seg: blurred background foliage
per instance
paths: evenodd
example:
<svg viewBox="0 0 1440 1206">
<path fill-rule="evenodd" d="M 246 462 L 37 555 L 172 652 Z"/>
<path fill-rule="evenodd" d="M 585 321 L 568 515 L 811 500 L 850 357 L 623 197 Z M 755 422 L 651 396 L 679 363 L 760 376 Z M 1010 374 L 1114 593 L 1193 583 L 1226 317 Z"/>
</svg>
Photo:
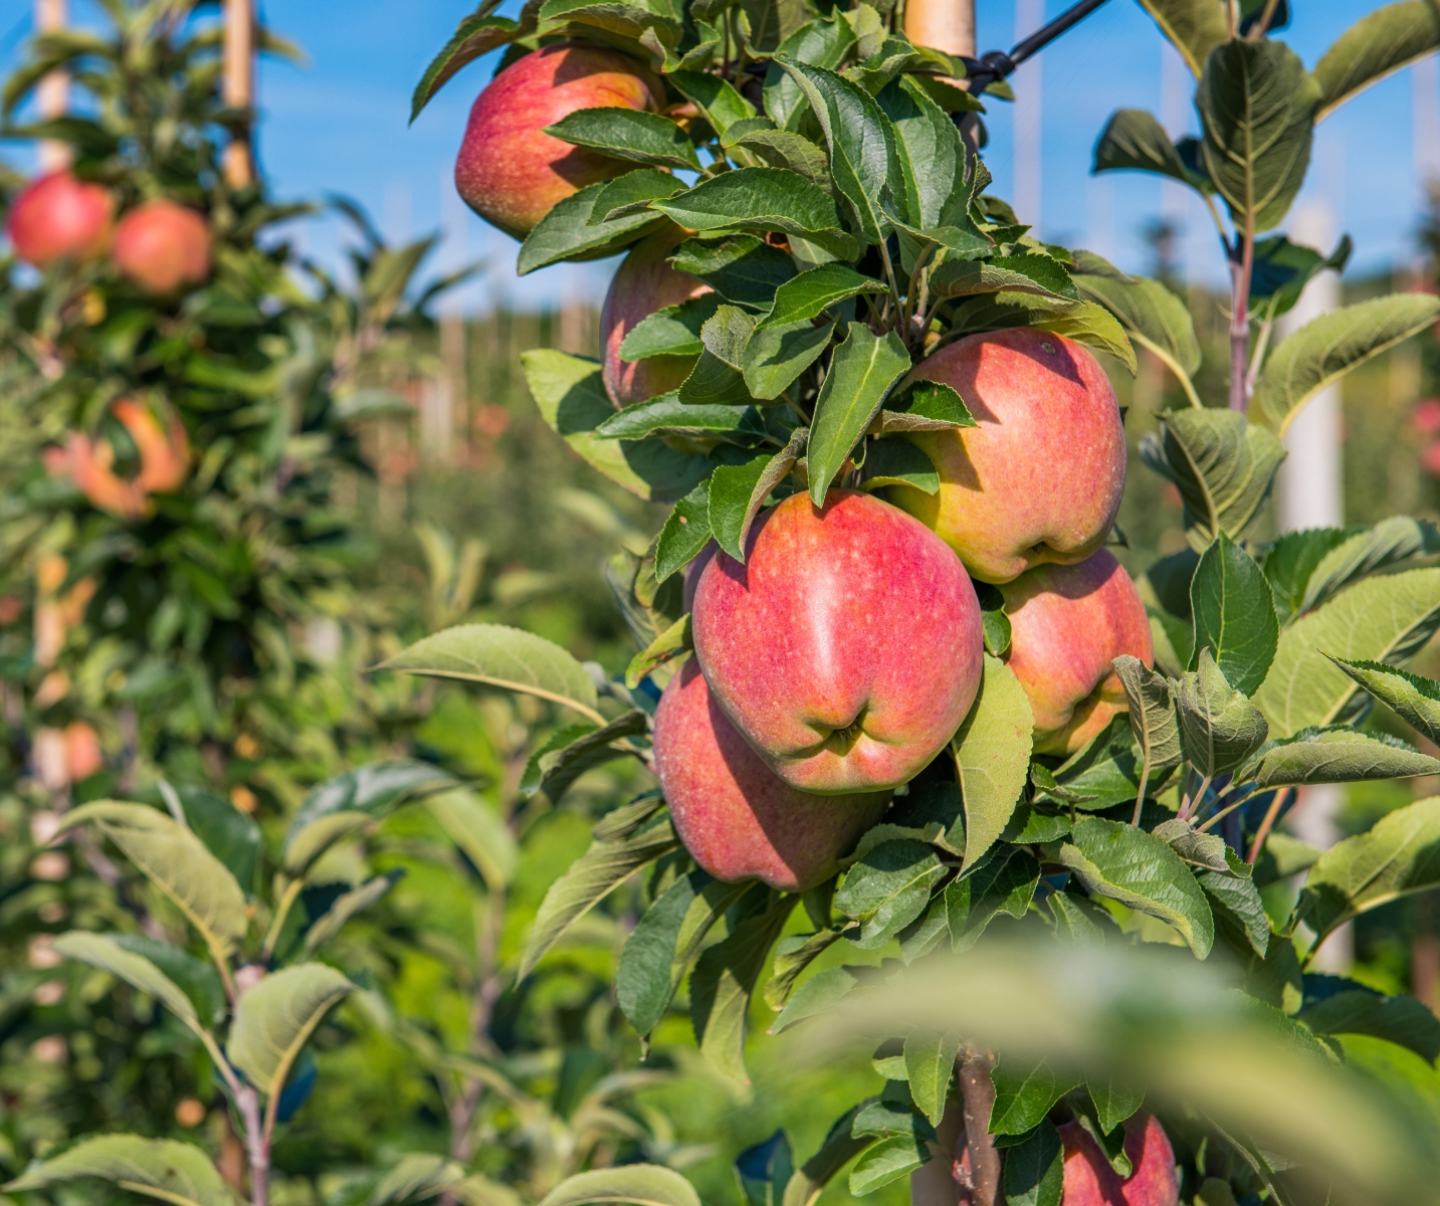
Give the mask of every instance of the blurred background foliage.
<svg viewBox="0 0 1440 1206">
<path fill-rule="evenodd" d="M 531 737 L 561 723 L 536 702 L 368 672 L 387 655 L 440 626 L 476 619 L 525 627 L 617 672 L 635 649 L 607 588 L 602 549 L 642 549 L 664 515 L 603 482 L 551 435 L 525 393 L 517 355 L 536 345 L 594 354 L 599 298 L 570 298 L 548 311 L 435 316 L 446 285 L 426 271 L 432 240 L 392 245 L 353 204 L 323 197 L 296 204 L 225 184 L 218 161 L 229 116 L 216 100 L 217 40 L 212 19 L 176 17 L 182 6 L 112 2 L 108 32 L 38 40 L 6 97 L 13 103 L 53 65 L 68 65 L 94 116 L 27 125 L 15 134 L 64 140 L 80 169 L 112 184 L 123 202 L 164 193 L 205 210 L 220 245 L 212 281 L 177 302 L 156 304 L 97 267 L 76 280 L 0 260 L 0 789 L 0 1181 L 38 1153 L 91 1131 L 119 1130 L 202 1141 L 238 1181 L 240 1149 L 203 1052 L 151 999 L 59 959 L 48 942 L 69 928 L 176 930 L 173 919 L 96 845 L 46 846 L 60 814 L 79 801 L 154 790 L 159 779 L 218 792 L 276 847 L 306 792 L 373 757 L 422 758 L 472 785 L 455 808 L 412 805 L 327 854 L 327 881 L 344 887 L 393 873 L 394 890 L 344 930 L 328 953 L 368 990 L 326 1022 L 274 1159 L 288 1174 L 276 1202 L 336 1202 L 410 1151 L 456 1156 L 528 1202 L 575 1169 L 642 1158 L 684 1169 L 708 1204 L 737 1201 L 732 1160 L 784 1124 L 798 1152 L 815 1150 L 834 1117 L 874 1084 L 864 1057 L 796 1067 L 757 1024 L 748 1095 L 701 1071 L 679 1011 L 658 1028 L 648 1060 L 618 1016 L 612 989 L 616 957 L 635 915 L 636 892 L 619 891 L 520 985 L 513 976 L 524 936 L 546 887 L 585 847 L 600 809 L 648 785 L 627 762 L 585 774 L 560 805 L 519 791 Z M 1344 386 L 1347 523 L 1440 510 L 1440 340 L 1425 337 L 1348 377 Z M 124 442 L 106 413 L 116 397 L 139 393 L 175 409 L 199 458 L 191 478 L 138 524 L 101 511 L 47 465 L 46 452 L 81 430 Z M 1369 915 L 1356 932 L 1356 978 L 1436 1004 L 1438 918 L 1425 897 Z M 1135 568 L 1183 541 L 1174 488 L 1137 470 L 1120 517 Z M 284 225 L 336 204 L 354 224 L 351 270 L 338 275 L 296 253 Z M 1110 363 L 1133 442 L 1153 428 L 1169 379 L 1144 353 L 1137 378 Z M 1395 805 L 1437 790 L 1417 782 L 1351 790 L 1345 816 L 1357 831 Z M 1216 300 L 1174 276 L 1171 230 L 1145 230 L 1158 275 L 1219 324 Z M 94 731 L 99 759 L 47 769 L 39 743 L 80 727 Z M 1424 269 L 1412 287 L 1440 288 L 1440 190 L 1415 241 Z M 1217 324 L 1201 330 L 1213 392 L 1219 396 L 1226 333 Z M 54 1193 L 60 1203 L 96 1201 L 85 1186 Z M 1353 279 L 1347 301 L 1393 283 Z M 0 207 L 23 181 L 6 168 Z M 40 639 L 59 609 L 60 640 Z M 870 1200 L 904 1201 L 897 1185 Z"/>
</svg>

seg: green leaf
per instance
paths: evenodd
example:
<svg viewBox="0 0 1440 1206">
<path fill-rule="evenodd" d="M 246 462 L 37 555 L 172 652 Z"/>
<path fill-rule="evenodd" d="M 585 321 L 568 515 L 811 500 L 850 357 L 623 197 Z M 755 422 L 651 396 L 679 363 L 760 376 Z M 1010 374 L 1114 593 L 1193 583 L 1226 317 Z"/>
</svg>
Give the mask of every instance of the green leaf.
<svg viewBox="0 0 1440 1206">
<path fill-rule="evenodd" d="M 1267 733 L 1267 723 L 1260 709 L 1230 684 L 1209 651 L 1201 650 L 1197 670 L 1182 676 L 1174 690 L 1182 748 L 1186 759 L 1206 776 L 1214 776 L 1239 767 L 1263 744 Z"/>
<path fill-rule="evenodd" d="M 1396 667 L 1375 661 L 1331 659 L 1370 694 L 1384 703 L 1431 742 L 1440 744 L 1440 681 L 1416 675 Z"/>
<path fill-rule="evenodd" d="M 1229 34 L 1223 5 L 1203 0 L 1139 0 L 1140 4 L 1153 18 L 1166 38 L 1175 46 L 1193 74 L 1198 77 L 1212 51 L 1227 40 Z"/>
<path fill-rule="evenodd" d="M 933 1126 L 938 1126 L 944 1112 L 959 1045 L 954 1037 L 912 1034 L 904 1040 L 902 1052 L 907 1072 L 906 1078 L 913 1103 Z"/>
<path fill-rule="evenodd" d="M 1410 570 L 1358 582 L 1282 630 L 1272 670 L 1254 697 L 1277 737 L 1292 735 L 1306 728 L 1328 725 L 1342 719 L 1358 685 L 1332 659 L 1351 661 L 1403 661 L 1425 643 L 1440 623 L 1440 568 Z"/>
<path fill-rule="evenodd" d="M 1092 895 L 1112 900 L 1170 924 L 1199 958 L 1207 957 L 1214 940 L 1214 919 L 1210 905 L 1190 869 L 1164 841 L 1124 823 L 1088 817 L 1075 823 L 1070 840 L 1061 847 L 1059 861 L 1074 872 Z"/>
<path fill-rule="evenodd" d="M 653 208 L 687 229 L 698 231 L 755 230 L 766 233 L 775 230 L 806 237 L 840 231 L 839 218 L 830 196 L 803 176 L 784 169 L 746 168 L 722 173 L 668 199 L 654 201 Z"/>
<path fill-rule="evenodd" d="M 756 408 L 726 404 L 698 404 L 681 402 L 674 393 L 623 408 L 595 429 L 596 438 L 639 440 L 651 435 L 666 434 L 697 436 L 735 437 L 741 441 L 765 433 L 765 424 Z"/>
<path fill-rule="evenodd" d="M 1257 418 L 1282 435 L 1308 400 L 1338 378 L 1416 334 L 1435 325 L 1440 316 L 1440 299 L 1426 294 L 1410 293 L 1377 298 L 1345 306 L 1310 321 L 1279 344 L 1268 358 L 1257 380 L 1251 405 Z"/>
<path fill-rule="evenodd" d="M 1248 877 L 1251 870 L 1218 834 L 1195 830 L 1192 821 L 1177 818 L 1162 822 L 1152 830 L 1153 835 L 1165 841 L 1186 861 L 1198 867 Z"/>
<path fill-rule="evenodd" d="M 843 264 L 831 263 L 807 270 L 781 284 L 777 290 L 770 310 L 762 321 L 762 325 L 787 325 L 813 319 L 837 303 L 864 293 L 878 293 L 886 291 L 882 283 Z"/>
<path fill-rule="evenodd" d="M 240 997 L 229 1037 L 228 1056 L 233 1064 L 259 1092 L 271 1099 L 280 1093 L 299 1054 L 328 1011 L 356 988 L 349 979 L 334 969 L 318 963 L 305 963 L 272 972 Z"/>
<path fill-rule="evenodd" d="M 1368 87 L 1412 62 L 1440 49 L 1440 12 L 1431 0 L 1402 0 L 1367 14 L 1342 34 L 1317 63 L 1314 74 L 1320 93 L 1320 117 L 1324 116 Z"/>
<path fill-rule="evenodd" d="M 746 917 L 724 939 L 707 949 L 698 960 L 690 981 L 691 1015 L 700 1053 L 712 1069 L 736 1083 L 748 1083 L 743 1055 L 749 1004 L 771 951 L 798 899 L 789 894 L 763 912 Z"/>
<path fill-rule="evenodd" d="M 1386 735 L 1368 735 L 1350 726 L 1316 730 L 1305 730 L 1266 749 L 1251 776 L 1258 787 L 1346 782 L 1413 777 L 1440 774 L 1440 761 Z"/>
<path fill-rule="evenodd" d="M 639 871 L 676 847 L 677 841 L 669 824 L 645 827 L 617 840 L 595 841 L 587 852 L 550 886 L 537 912 L 517 974 L 522 979 L 532 971 L 539 960 L 564 934 L 570 927 L 613 891 Z"/>
<path fill-rule="evenodd" d="M 899 1179 L 929 1161 L 928 1146 L 911 1135 L 890 1135 L 866 1148 L 850 1170 L 848 1184 L 849 1194 L 858 1198 Z"/>
<path fill-rule="evenodd" d="M 642 711 L 633 710 L 601 727 L 581 726 L 564 730 L 534 754 L 527 765 L 519 786 L 520 797 L 528 799 L 541 792 L 553 803 L 558 803 L 572 784 L 588 770 L 633 753 L 615 743 L 646 733 L 648 720 Z"/>
<path fill-rule="evenodd" d="M 1197 667 L 1201 649 L 1209 649 L 1227 681 L 1244 694 L 1253 694 L 1265 678 L 1275 654 L 1279 632 L 1271 590 L 1260 566 L 1223 531 L 1201 557 L 1189 587 L 1194 637 L 1191 669 Z"/>
<path fill-rule="evenodd" d="M 1302 183 L 1309 161 L 1319 90 L 1295 52 L 1281 42 L 1236 39 L 1217 47 L 1206 60 L 1195 102 L 1202 120 L 1201 156 L 1207 173 L 1241 227 L 1253 223 L 1252 234 L 1273 228 L 1282 221 Z"/>
<path fill-rule="evenodd" d="M 89 803 L 65 815 L 58 832 L 62 833 L 92 822 L 181 912 L 189 924 L 198 931 L 218 961 L 227 960 L 247 930 L 245 894 L 226 867 L 217 860 L 192 831 L 165 814 L 149 806 L 112 801 Z"/>
<path fill-rule="evenodd" d="M 893 126 L 899 174 L 892 181 L 892 193 L 897 182 L 900 188 L 893 200 L 901 206 L 901 215 L 911 227 L 934 228 L 952 216 L 958 186 L 964 183 L 968 155 L 954 120 L 923 89 L 913 78 L 902 75 L 884 88 L 876 99 Z"/>
<path fill-rule="evenodd" d="M 587 1171 L 569 1177 L 541 1200 L 538 1206 L 581 1206 L 592 1203 L 624 1203 L 633 1206 L 702 1206 L 701 1199 L 692 1186 L 679 1174 L 661 1166 L 644 1164 L 630 1164 L 615 1168 Z"/>
<path fill-rule="evenodd" d="M 1383 520 L 1366 529 L 1353 529 L 1341 535 L 1346 538 L 1326 548 L 1306 579 L 1299 609 L 1308 611 L 1357 579 L 1421 558 L 1440 553 L 1440 531 L 1429 521 L 1407 516 L 1394 516 Z"/>
<path fill-rule="evenodd" d="M 779 398 L 830 346 L 834 323 L 831 319 L 816 325 L 808 320 L 782 326 L 763 326 L 758 329 L 746 349 L 743 374 L 745 386 L 754 398 L 767 401 Z"/>
<path fill-rule="evenodd" d="M 680 452 L 659 441 L 616 441 L 599 438 L 596 430 L 616 413 L 603 387 L 600 364 L 551 349 L 532 349 L 521 354 L 527 385 L 545 421 L 586 462 L 631 493 L 650 501 L 672 501 L 683 496 L 707 475 L 710 463 L 702 457 Z"/>
<path fill-rule="evenodd" d="M 847 200 L 860 236 L 868 243 L 878 243 L 885 235 L 888 226 L 882 205 L 899 173 L 894 130 L 880 106 L 870 94 L 841 75 L 817 66 L 777 57 L 776 64 L 796 81 L 816 116 L 829 149 L 831 175 L 838 192 Z"/>
<path fill-rule="evenodd" d="M 1108 1135 L 1139 1110 L 1144 1102 L 1144 1093 L 1129 1084 L 1120 1084 L 1112 1079 L 1101 1083 L 1087 1081 L 1086 1087 L 1096 1113 L 1096 1120 L 1102 1132 Z"/>
<path fill-rule="evenodd" d="M 1114 660 L 1114 670 L 1124 689 L 1128 705 L 1127 716 L 1132 734 L 1141 752 L 1144 778 L 1148 783 L 1152 775 L 1178 765 L 1182 757 L 1182 751 L 1178 718 L 1171 686 L 1165 676 L 1154 671 L 1131 655 L 1122 655 Z"/>
<path fill-rule="evenodd" d="M 975 427 L 977 423 L 962 398 L 951 386 L 940 382 L 924 380 L 902 388 L 891 395 L 872 426 L 872 433 L 879 435 L 917 431 L 941 431 L 961 427 Z"/>
<path fill-rule="evenodd" d="M 1344 543 L 1355 533 L 1356 529 L 1326 528 L 1286 532 L 1264 549 L 1262 563 L 1274 597 L 1278 618 L 1286 623 L 1302 606 L 1307 584 L 1319 564 L 1331 550 Z"/>
<path fill-rule="evenodd" d="M 947 872 L 931 844 L 911 838 L 901 838 L 881 842 L 864 852 L 848 870 L 834 898 L 834 907 L 840 914 L 862 921 L 860 936 L 851 940 L 864 949 L 877 948 L 920 915 L 929 903 L 931 890 Z"/>
<path fill-rule="evenodd" d="M 828 188 L 830 184 L 827 154 L 817 143 L 792 131 L 769 128 L 768 123 L 763 127 L 746 130 L 727 145 L 730 156 L 741 167 L 771 167 L 794 171 L 822 187 Z"/>
<path fill-rule="evenodd" d="M 835 350 L 815 406 L 807 457 L 810 496 L 817 507 L 823 504 L 828 489 L 873 420 L 894 384 L 911 368 L 911 360 L 900 338 L 892 330 L 879 337 L 862 324 L 851 322 L 844 339 Z"/>
<path fill-rule="evenodd" d="M 1040 881 L 1040 864 L 1026 850 L 997 848 L 990 857 L 982 859 L 971 872 L 951 881 L 946 888 L 942 903 L 952 951 L 967 951 L 977 943 L 990 923 L 1003 913 L 1019 921 L 1029 910 Z"/>
<path fill-rule="evenodd" d="M 1054 259 L 1038 253 L 1023 253 L 1009 256 L 998 256 L 986 262 L 948 258 L 938 263 L 932 271 L 931 292 L 936 300 L 1012 291 L 1071 301 L 1079 300 L 1077 289 L 1067 270 Z"/>
<path fill-rule="evenodd" d="M 1148 111 L 1136 109 L 1120 109 L 1113 114 L 1095 145 L 1092 173 L 1117 170 L 1137 170 L 1168 177 L 1203 192 L 1209 191 L 1206 179 L 1187 166 L 1160 122 Z"/>
<path fill-rule="evenodd" d="M 677 503 L 659 534 L 655 556 L 655 574 L 657 582 L 663 582 L 693 560 L 705 547 L 712 538 L 708 512 L 709 481 L 703 481 Z"/>
<path fill-rule="evenodd" d="M 690 650 L 693 645 L 690 632 L 690 614 L 688 611 L 630 659 L 630 665 L 625 667 L 625 687 L 632 691 L 659 668 Z"/>
<path fill-rule="evenodd" d="M 792 991 L 771 1028 L 771 1034 L 778 1034 L 793 1025 L 814 1016 L 823 1015 L 848 994 L 858 983 L 856 976 L 846 967 L 830 967 L 813 974 Z"/>
<path fill-rule="evenodd" d="M 1206 871 L 1196 877 L 1209 899 L 1218 923 L 1233 934 L 1258 957 L 1262 959 L 1267 955 L 1271 935 L 1270 924 L 1258 887 L 1251 878 L 1219 871 Z"/>
<path fill-rule="evenodd" d="M 1440 1056 L 1440 1021 L 1432 1010 L 1413 997 L 1386 995 L 1357 985 L 1337 991 L 1306 1007 L 1299 1015 L 1299 1020 L 1319 1034 L 1366 1034 L 1406 1047 L 1432 1065 Z"/>
<path fill-rule="evenodd" d="M 990 1072 L 995 1089 L 995 1099 L 989 1123 L 990 1133 L 1002 1136 L 1026 1134 L 1042 1124 L 1050 1111 L 1063 1096 L 1079 1083 L 1075 1078 L 1061 1075 L 1047 1063 L 1018 1063 L 1012 1059 L 1003 1057 Z"/>
<path fill-rule="evenodd" d="M 986 653 L 979 696 L 952 745 L 964 803 L 966 840 L 963 868 L 973 867 L 1001 834 L 1019 802 L 1025 783 L 1032 748 L 1033 716 L 1027 696 L 1013 672 L 997 658 Z"/>
<path fill-rule="evenodd" d="M 918 446 L 902 438 L 874 440 L 865 447 L 862 488 L 868 490 L 897 486 L 906 486 L 933 495 L 939 491 L 940 475 L 933 462 Z"/>
<path fill-rule="evenodd" d="M 1276 471 L 1286 452 L 1282 443 L 1272 432 L 1251 423 L 1238 411 L 1194 408 L 1160 415 L 1161 433 L 1147 435 L 1141 444 L 1141 457 L 1151 468 L 1177 485 L 1184 503 L 1187 534 L 1196 549 L 1206 548 L 1221 531 L 1238 541 L 1254 519 L 1268 495 Z"/>
<path fill-rule="evenodd" d="M 674 967 L 686 918 L 700 918 L 698 933 L 703 935 L 745 888 L 713 880 L 707 873 L 698 869 L 672 883 L 643 914 L 625 944 L 616 972 L 616 996 L 622 1012 L 640 1035 L 648 1035 L 660 1021 L 674 994 Z M 692 921 L 692 933 L 696 932 L 696 923 Z"/>
<path fill-rule="evenodd" d="M 783 1009 L 801 976 L 816 959 L 841 938 L 839 930 L 824 929 L 811 934 L 796 934 L 783 937 L 777 945 L 771 975 L 763 990 L 764 1000 L 771 1009 L 777 1011 Z"/>
<path fill-rule="evenodd" d="M 732 124 L 755 117 L 756 109 L 729 82 L 718 76 L 703 72 L 685 70 L 670 73 L 667 77 L 668 82 L 690 101 L 694 102 L 719 137 L 724 138 Z"/>
<path fill-rule="evenodd" d="M 191 1144 L 173 1140 L 150 1139 L 128 1134 L 111 1134 L 85 1139 L 61 1154 L 30 1165 L 22 1175 L 1 1188 L 10 1193 L 41 1191 L 70 1181 L 89 1178 L 100 1179 L 129 1192 L 176 1206 L 237 1206 L 237 1200 L 203 1150 Z"/>
<path fill-rule="evenodd" d="M 786 254 L 755 235 L 741 234 L 719 239 L 690 239 L 683 243 L 669 259 L 672 266 L 707 283 L 726 301 L 736 304 L 768 309 L 778 288 L 796 274 L 794 262 Z"/>
<path fill-rule="evenodd" d="M 396 869 L 386 874 L 375 876 L 340 894 L 328 908 L 307 927 L 301 949 L 307 956 L 312 954 L 337 934 L 346 923 L 385 896 L 404 875 L 403 869 Z"/>
<path fill-rule="evenodd" d="M 582 665 L 556 644 L 520 629 L 494 624 L 465 624 L 426 637 L 381 664 L 380 669 L 478 683 L 521 694 L 532 695 L 570 709 L 598 722 L 596 685 Z"/>
<path fill-rule="evenodd" d="M 1201 364 L 1201 351 L 1189 310 L 1185 303 L 1160 282 L 1127 276 L 1091 253 L 1077 252 L 1074 281 L 1082 296 L 1107 308 L 1119 321 L 1131 338 L 1157 356 L 1186 387 Z"/>
<path fill-rule="evenodd" d="M 1127 716 L 1116 715 L 1099 735 L 1055 770 L 1051 777 L 1056 787 L 1036 785 L 1038 797 L 1052 799 L 1068 807 L 1089 811 L 1101 810 L 1127 801 L 1133 803 L 1138 793 L 1141 768 L 1136 758 L 1136 751 Z"/>
<path fill-rule="evenodd" d="M 629 48 L 644 38 L 644 44 L 661 51 L 675 48 L 683 29 L 678 13 L 666 0 L 572 0 L 543 0 L 539 13 L 542 26 L 549 31 L 556 25 L 582 40 L 589 38 Z"/>
<path fill-rule="evenodd" d="M 1064 1179 L 1062 1146 L 1056 1128 L 1048 1120 L 1043 1122 L 1020 1143 L 1006 1149 L 1003 1165 L 1003 1188 L 1006 1206 L 1061 1206 Z"/>
<path fill-rule="evenodd" d="M 462 19 L 451 38 L 426 68 L 413 93 L 409 120 L 412 124 L 420 113 L 446 82 L 465 66 L 495 48 L 511 41 L 519 32 L 520 24 L 511 18 L 495 15 L 500 0 L 486 0 L 473 13 Z"/>
<path fill-rule="evenodd" d="M 1348 235 L 1343 238 L 1329 258 L 1310 248 L 1293 243 L 1284 234 L 1256 240 L 1253 251 L 1253 265 L 1250 292 L 1251 313 L 1254 317 L 1270 320 L 1290 311 L 1299 299 L 1307 283 L 1323 271 L 1330 269 L 1341 271 L 1349 258 L 1353 245 Z"/>
<path fill-rule="evenodd" d="M 183 989 L 143 951 L 127 947 L 123 936 L 71 930 L 54 938 L 53 950 L 63 958 L 81 962 L 110 973 L 143 992 L 155 997 L 193 1031 L 200 1034 L 204 1027 L 193 1002 Z M 174 958 L 189 960 L 188 956 L 177 948 L 172 948 Z"/>
<path fill-rule="evenodd" d="M 371 764 L 329 779 L 309 792 L 288 827 L 283 852 L 283 865 L 287 875 L 302 877 L 335 842 L 375 822 L 401 805 L 456 786 L 454 777 L 435 766 L 415 761 L 399 760 Z"/>
<path fill-rule="evenodd" d="M 459 1184 L 465 1178 L 465 1169 L 458 1163 L 435 1153 L 406 1153 L 377 1182 L 365 1206 L 401 1206 L 435 1197 Z"/>
<path fill-rule="evenodd" d="M 775 51 L 776 56 L 825 68 L 838 68 L 855 45 L 857 36 L 842 14 L 834 13 L 827 17 L 809 21 L 789 34 Z M 777 63 L 768 69 L 763 88 L 764 107 L 767 114 L 782 128 L 794 129 L 806 113 L 805 98 L 795 78 L 780 69 Z"/>
<path fill-rule="evenodd" d="M 517 273 L 521 276 L 562 260 L 603 258 L 620 250 L 658 224 L 657 214 L 650 208 L 629 209 L 612 218 L 608 216 L 613 210 L 640 205 L 671 195 L 684 186 L 668 172 L 644 167 L 617 178 L 589 185 L 555 204 L 524 238 L 517 259 Z"/>
<path fill-rule="evenodd" d="M 543 131 L 575 146 L 595 149 L 613 158 L 690 170 L 698 169 L 699 163 L 694 147 L 681 128 L 672 120 L 657 113 L 620 107 L 603 107 L 573 111 Z"/>
<path fill-rule="evenodd" d="M 713 316 L 722 299 L 711 293 L 660 309 L 645 316 L 626 333 L 619 350 L 622 359 L 633 362 L 663 356 L 667 357 L 698 356 L 704 348 L 700 333 L 705 322 Z"/>
<path fill-rule="evenodd" d="M 709 523 L 717 543 L 725 552 L 742 564 L 745 560 L 745 545 L 751 525 L 767 497 L 787 476 L 805 449 L 809 429 L 797 428 L 784 448 L 773 454 L 764 454 L 743 465 L 718 467 L 711 477 L 708 503 Z"/>
<path fill-rule="evenodd" d="M 720 306 L 701 328 L 702 351 L 692 371 L 680 387 L 677 397 L 687 405 L 749 402 L 742 372 L 748 347 L 755 328 L 755 316 L 738 307 L 729 304 Z"/>
<path fill-rule="evenodd" d="M 1353 917 L 1403 897 L 1440 886 L 1440 796 L 1434 796 L 1392 811 L 1365 833 L 1345 839 L 1323 853 L 1310 868 L 1297 910 L 1321 938 Z"/>
</svg>

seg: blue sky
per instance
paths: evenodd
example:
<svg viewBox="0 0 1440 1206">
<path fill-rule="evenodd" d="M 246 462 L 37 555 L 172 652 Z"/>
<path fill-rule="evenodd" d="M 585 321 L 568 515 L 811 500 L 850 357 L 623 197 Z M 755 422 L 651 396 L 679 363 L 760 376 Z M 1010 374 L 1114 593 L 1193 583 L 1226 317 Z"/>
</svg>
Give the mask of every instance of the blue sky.
<svg viewBox="0 0 1440 1206">
<path fill-rule="evenodd" d="M 450 83 L 412 128 L 405 123 L 412 84 L 474 0 L 261 0 L 263 14 L 278 31 L 303 45 L 310 59 L 303 68 L 275 60 L 261 66 L 261 161 L 278 195 L 301 198 L 334 189 L 359 199 L 393 239 L 441 230 L 445 236 L 436 267 L 483 256 L 490 267 L 485 277 L 457 300 L 469 309 L 505 300 L 539 306 L 578 294 L 600 296 L 608 268 L 558 266 L 517 282 L 512 273 L 515 244 L 470 215 L 455 197 L 449 174 L 470 102 L 491 72 L 486 61 L 472 66 Z M 1134 173 L 1092 178 L 1088 169 L 1094 140 L 1114 108 L 1143 106 L 1161 114 L 1174 135 L 1191 129 L 1190 78 L 1134 0 L 1113 0 L 1020 71 L 1014 83 L 1030 110 L 993 105 L 987 159 L 1001 195 L 1018 200 L 1046 238 L 1090 247 L 1137 271 L 1147 264 L 1140 231 L 1163 211 L 1183 223 L 1185 265 L 1189 273 L 1216 279 L 1220 268 L 1212 231 L 1199 206 L 1180 191 Z M 1416 131 L 1417 95 L 1440 105 L 1440 83 L 1433 65 L 1387 79 L 1320 126 L 1309 192 L 1328 196 L 1335 211 L 1323 223 L 1356 237 L 1353 272 L 1413 258 L 1413 237 L 1422 192 L 1416 147 L 1435 164 L 1440 152 L 1440 130 Z M 1379 0 L 1305 0 L 1297 26 L 1283 35 L 1310 65 L 1350 22 L 1382 5 Z M 1042 18 L 1064 10 L 1066 0 L 978 0 L 981 47 L 1007 47 Z M 0 19 L 0 70 L 14 65 L 28 31 L 27 0 L 11 0 Z M 338 226 L 310 223 L 299 236 L 307 251 L 329 260 L 340 246 Z M 77 23 L 87 20 L 88 0 L 72 0 Z M 27 152 L 7 147 L 4 152 L 25 163 Z"/>
</svg>

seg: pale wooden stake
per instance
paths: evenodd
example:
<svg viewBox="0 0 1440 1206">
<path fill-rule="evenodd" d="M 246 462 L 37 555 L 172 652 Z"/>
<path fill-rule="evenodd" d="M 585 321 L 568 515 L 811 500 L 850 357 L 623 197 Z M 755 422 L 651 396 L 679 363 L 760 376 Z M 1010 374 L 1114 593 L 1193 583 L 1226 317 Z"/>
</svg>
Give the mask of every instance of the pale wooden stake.
<svg viewBox="0 0 1440 1206">
<path fill-rule="evenodd" d="M 222 98 L 228 107 L 249 111 L 253 109 L 255 94 L 255 15 L 254 0 L 225 0 L 224 24 Z M 248 117 L 236 131 L 225 151 L 223 164 L 226 181 L 234 188 L 244 188 L 254 183 L 256 173 L 253 143 L 253 121 Z"/>
<path fill-rule="evenodd" d="M 67 108 L 70 78 L 67 71 L 56 70 L 47 74 L 40 83 L 38 90 L 38 105 L 41 118 L 46 121 L 63 116 Z M 67 22 L 67 0 L 36 0 L 35 24 L 39 34 L 63 32 Z M 61 141 L 46 139 L 39 144 L 39 159 L 42 170 L 48 172 L 67 167 L 71 159 L 69 146 Z"/>
</svg>

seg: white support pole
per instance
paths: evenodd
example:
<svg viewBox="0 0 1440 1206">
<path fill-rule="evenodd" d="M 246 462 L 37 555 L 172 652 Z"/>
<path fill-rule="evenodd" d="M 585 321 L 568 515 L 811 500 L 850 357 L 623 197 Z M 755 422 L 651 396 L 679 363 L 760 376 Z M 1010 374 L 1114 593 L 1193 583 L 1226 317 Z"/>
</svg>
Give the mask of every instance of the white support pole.
<svg viewBox="0 0 1440 1206">
<path fill-rule="evenodd" d="M 1278 518 L 1281 531 L 1344 525 L 1342 457 L 1343 419 L 1339 386 L 1331 385 L 1312 398 L 1291 425 L 1285 439 L 1289 455 L 1282 464 L 1277 479 Z M 1338 785 L 1318 785 L 1302 789 L 1288 825 L 1299 838 L 1326 849 L 1341 837 L 1336 818 L 1345 794 Z M 1278 322 L 1277 339 L 1341 305 L 1340 284 L 1337 274 L 1327 271 L 1311 281 L 1296 306 Z M 1291 236 L 1296 242 L 1328 251 L 1335 238 L 1335 220 L 1327 206 L 1317 202 L 1299 206 L 1291 223 Z M 1316 967 L 1328 971 L 1344 971 L 1353 961 L 1353 933 L 1347 925 L 1328 937 L 1317 956 Z"/>
<path fill-rule="evenodd" d="M 1016 92 L 1013 147 L 1015 209 L 1020 221 L 1039 230 L 1042 214 L 1042 143 L 1043 131 L 1042 70 L 1040 57 L 1036 56 L 1018 68 L 1013 78 Z M 1045 0 L 1016 0 L 1014 42 L 1018 42 L 1043 25 L 1045 18 Z"/>
</svg>

